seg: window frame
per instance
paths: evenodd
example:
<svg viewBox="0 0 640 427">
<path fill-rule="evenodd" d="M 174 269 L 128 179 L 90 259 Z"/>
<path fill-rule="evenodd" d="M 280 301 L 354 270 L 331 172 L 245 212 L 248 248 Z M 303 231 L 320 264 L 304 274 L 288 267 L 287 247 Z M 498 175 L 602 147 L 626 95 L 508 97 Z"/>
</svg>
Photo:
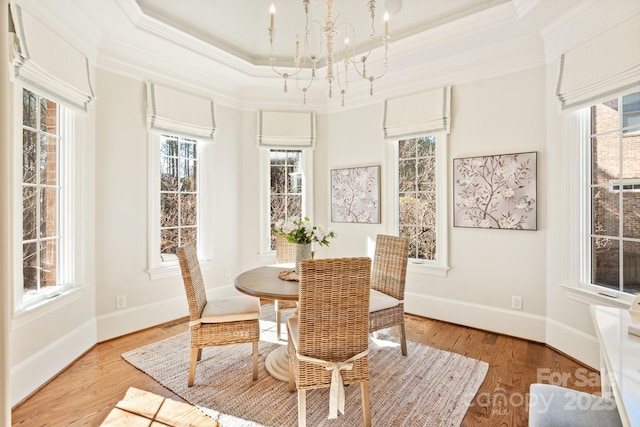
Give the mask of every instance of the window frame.
<svg viewBox="0 0 640 427">
<path fill-rule="evenodd" d="M 408 272 L 425 274 L 442 277 L 446 277 L 450 269 L 448 257 L 448 249 L 449 243 L 448 231 L 449 215 L 447 190 L 448 180 L 448 161 L 447 154 L 448 138 L 446 133 L 440 132 L 402 138 L 407 139 L 426 136 L 433 136 L 436 140 L 436 198 L 436 251 L 435 260 L 428 260 L 408 258 Z M 383 186 L 384 194 L 389 194 L 386 212 L 388 220 L 387 232 L 397 236 L 399 232 L 399 193 L 398 189 L 399 183 L 399 138 L 387 142 L 386 170 L 391 171 Z"/>
<path fill-rule="evenodd" d="M 592 283 L 593 254 L 592 239 L 597 236 L 592 231 L 592 189 L 597 188 L 605 188 L 611 190 L 615 194 L 620 204 L 618 234 L 614 240 L 620 243 L 624 241 L 631 241 L 640 242 L 640 239 L 624 237 L 623 232 L 624 210 L 622 206 L 622 200 L 624 196 L 625 190 L 613 190 L 614 183 L 623 184 L 627 182 L 635 182 L 639 180 L 622 178 L 615 180 L 611 180 L 606 184 L 597 185 L 592 183 L 593 163 L 593 136 L 603 135 L 600 133 L 592 134 L 592 125 L 591 108 L 597 103 L 578 110 L 579 120 L 579 135 L 581 170 L 580 185 L 581 190 L 580 205 L 581 214 L 580 229 L 580 246 L 581 250 L 579 280 L 582 289 L 609 297 L 620 298 L 625 301 L 630 299 L 635 295 L 630 292 Z M 624 126 L 623 119 L 624 115 L 622 98 L 626 95 L 621 95 L 610 99 L 617 99 L 619 108 L 618 115 L 619 127 L 614 130 L 610 129 L 603 133 L 618 133 L 619 137 L 618 144 L 620 168 L 623 164 L 623 151 L 620 146 L 624 141 L 624 137 L 628 135 L 636 135 L 640 130 L 637 124 L 630 129 Z M 623 263 L 624 251 L 620 247 L 619 254 L 620 259 L 619 268 L 619 282 L 623 281 L 624 264 Z M 608 240 L 615 236 L 607 236 Z"/>
<path fill-rule="evenodd" d="M 86 255 L 82 249 L 84 240 L 80 231 L 83 227 L 84 209 L 77 201 L 83 199 L 81 193 L 87 191 L 78 178 L 88 168 L 82 162 L 86 158 L 87 148 L 77 142 L 86 138 L 86 116 L 35 89 L 14 83 L 13 88 L 13 142 L 12 146 L 13 176 L 13 251 L 13 311 L 15 315 L 31 310 L 53 300 L 53 298 L 67 293 L 84 285 L 86 280 L 83 266 Z M 58 195 L 57 218 L 58 236 L 57 285 L 43 291 L 28 295 L 24 294 L 22 214 L 23 204 L 23 126 L 23 90 L 27 90 L 35 94 L 40 98 L 45 98 L 56 103 L 57 107 L 58 143 L 57 152 Z"/>
<path fill-rule="evenodd" d="M 301 151 L 302 159 L 301 163 L 302 171 L 302 216 L 313 217 L 313 149 L 301 147 L 259 147 L 260 179 L 261 196 L 260 201 L 260 244 L 259 254 L 262 256 L 275 256 L 275 249 L 270 248 L 271 237 L 270 218 L 270 200 L 271 190 L 270 185 L 271 159 L 270 154 L 271 150 L 288 150 L 292 151 L 297 150 Z"/>
<path fill-rule="evenodd" d="M 166 135 L 179 138 L 185 138 L 197 141 L 198 162 L 197 179 L 198 216 L 197 223 L 197 248 L 199 261 L 203 270 L 207 269 L 211 259 L 212 250 L 210 242 L 202 237 L 209 235 L 212 228 L 213 216 L 203 214 L 212 211 L 212 204 L 211 189 L 213 185 L 212 160 L 213 149 L 211 141 L 206 141 L 190 135 L 184 135 L 174 132 L 161 132 L 153 131 L 148 133 L 148 230 L 147 253 L 147 273 L 151 280 L 173 277 L 180 275 L 180 267 L 177 258 L 173 260 L 162 261 L 160 254 L 160 210 L 161 190 L 159 177 L 160 173 L 160 144 L 162 135 Z"/>
</svg>

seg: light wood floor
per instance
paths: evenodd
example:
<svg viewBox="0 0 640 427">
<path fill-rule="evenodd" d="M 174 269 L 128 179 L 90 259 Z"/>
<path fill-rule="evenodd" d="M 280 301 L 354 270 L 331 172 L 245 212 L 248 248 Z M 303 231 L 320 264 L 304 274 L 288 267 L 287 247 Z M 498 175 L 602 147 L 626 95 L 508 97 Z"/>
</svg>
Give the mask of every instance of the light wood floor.
<svg viewBox="0 0 640 427">
<path fill-rule="evenodd" d="M 557 379 L 563 376 L 568 382 L 561 384 L 571 388 L 592 393 L 599 391 L 599 374 L 542 344 L 484 331 L 415 316 L 407 315 L 406 320 L 407 336 L 409 340 L 445 350 L 462 354 L 488 362 L 490 367 L 486 378 L 463 421 L 463 426 L 526 426 L 528 418 L 526 399 L 530 383 L 538 382 L 539 375 Z M 99 426 L 114 406 L 125 394 L 129 387 L 134 387 L 177 400 L 182 400 L 146 375 L 124 361 L 120 355 L 124 352 L 187 330 L 188 326 L 186 318 L 98 344 L 64 371 L 12 411 L 12 426 Z"/>
</svg>

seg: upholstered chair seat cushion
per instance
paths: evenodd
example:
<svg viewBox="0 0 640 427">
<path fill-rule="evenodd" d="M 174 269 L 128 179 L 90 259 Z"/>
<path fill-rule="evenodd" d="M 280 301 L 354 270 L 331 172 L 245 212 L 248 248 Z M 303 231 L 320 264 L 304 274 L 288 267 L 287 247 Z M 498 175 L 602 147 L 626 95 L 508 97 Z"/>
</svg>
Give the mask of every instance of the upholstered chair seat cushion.
<svg viewBox="0 0 640 427">
<path fill-rule="evenodd" d="M 259 319 L 260 315 L 260 304 L 259 299 L 249 296 L 233 296 L 235 297 L 218 298 L 214 300 L 208 300 L 202 311 L 201 318 L 201 323 L 217 323 L 238 321 Z"/>
<path fill-rule="evenodd" d="M 386 309 L 398 306 L 400 302 L 399 300 L 381 292 L 371 288 L 370 293 L 370 301 L 369 312 L 373 312 Z"/>
</svg>

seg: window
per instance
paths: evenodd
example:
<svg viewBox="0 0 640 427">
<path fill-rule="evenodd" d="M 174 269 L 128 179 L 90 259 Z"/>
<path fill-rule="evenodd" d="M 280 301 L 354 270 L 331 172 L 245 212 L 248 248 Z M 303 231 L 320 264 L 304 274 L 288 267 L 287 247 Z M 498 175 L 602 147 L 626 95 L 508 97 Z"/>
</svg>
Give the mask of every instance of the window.
<svg viewBox="0 0 640 427">
<path fill-rule="evenodd" d="M 73 199 L 74 187 L 70 178 L 73 174 L 74 166 L 72 162 L 74 148 L 75 114 L 68 108 L 27 89 L 19 89 L 15 95 L 21 94 L 22 107 L 15 105 L 21 112 L 21 175 L 22 213 L 21 217 L 22 227 L 21 242 L 22 250 L 21 289 L 17 292 L 16 304 L 19 309 L 59 292 L 70 286 L 74 277 L 72 258 L 73 230 Z"/>
<path fill-rule="evenodd" d="M 176 259 L 175 255 L 177 248 L 188 242 L 193 242 L 197 244 L 198 218 L 198 141 L 175 136 L 161 135 L 159 139 L 160 149 L 160 207 L 160 243 L 159 252 L 163 261 Z"/>
<path fill-rule="evenodd" d="M 391 191 L 395 196 L 394 212 L 388 212 L 390 216 L 398 234 L 408 238 L 410 242 L 409 256 L 410 260 L 409 269 L 445 276 L 448 269 L 446 232 L 447 226 L 446 201 L 446 135 L 439 134 L 400 140 L 393 143 L 396 174 Z M 420 270 L 415 270 L 415 266 L 420 266 Z"/>
<path fill-rule="evenodd" d="M 410 242 L 409 258 L 434 260 L 436 255 L 436 187 L 435 136 L 423 137 L 398 141 L 398 195 L 399 199 L 398 224 L 400 236 L 408 238 Z"/>
<path fill-rule="evenodd" d="M 190 241 L 196 244 L 201 267 L 206 269 L 213 252 L 213 242 L 202 237 L 210 234 L 216 217 L 202 212 L 214 212 L 212 188 L 214 179 L 213 170 L 213 143 L 209 141 L 176 134 L 149 132 L 148 184 L 149 191 L 148 206 L 149 217 L 148 228 L 147 272 L 152 280 L 180 275 L 176 249 Z"/>
<path fill-rule="evenodd" d="M 58 254 L 57 250 L 60 240 L 58 226 L 59 206 L 58 199 L 59 187 L 58 158 L 59 144 L 57 104 L 27 90 L 23 90 L 23 122 L 22 126 L 23 142 L 22 183 L 23 205 L 23 286 L 25 295 L 39 293 L 47 288 L 58 284 Z"/>
<path fill-rule="evenodd" d="M 281 219 L 287 221 L 295 217 L 301 217 L 303 214 L 303 187 L 302 154 L 302 150 L 277 150 L 269 149 L 270 163 L 270 217 L 269 221 L 270 225 L 270 249 L 275 251 L 275 240 L 272 231 L 276 222 Z"/>
<path fill-rule="evenodd" d="M 272 254 L 275 250 L 275 239 L 272 232 L 275 222 L 281 219 L 288 220 L 294 217 L 313 216 L 311 203 L 313 199 L 311 178 L 313 174 L 312 170 L 313 154 L 313 149 L 287 148 L 261 148 L 262 182 L 262 211 L 261 254 Z"/>
<path fill-rule="evenodd" d="M 590 283 L 610 289 L 634 294 L 640 291 L 640 190 L 640 119 L 640 92 L 591 106 L 590 112 L 590 175 L 588 205 L 590 214 L 589 247 Z"/>
</svg>

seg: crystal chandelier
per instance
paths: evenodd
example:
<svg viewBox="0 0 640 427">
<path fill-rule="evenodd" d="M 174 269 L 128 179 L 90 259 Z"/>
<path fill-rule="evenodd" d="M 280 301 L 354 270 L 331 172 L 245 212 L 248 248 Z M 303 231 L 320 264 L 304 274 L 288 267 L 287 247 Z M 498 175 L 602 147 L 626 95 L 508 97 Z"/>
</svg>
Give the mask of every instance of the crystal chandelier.
<svg viewBox="0 0 640 427">
<path fill-rule="evenodd" d="M 367 61 L 376 44 L 375 35 L 375 0 L 368 0 L 368 7 L 371 23 L 370 45 L 367 52 L 357 57 L 356 52 L 356 36 L 354 28 L 341 13 L 334 16 L 333 6 L 334 0 L 326 0 L 326 15 L 324 23 L 310 18 L 309 13 L 309 0 L 302 0 L 305 13 L 305 25 L 302 44 L 298 34 L 296 38 L 293 70 L 289 72 L 277 70 L 274 64 L 275 60 L 273 52 L 275 33 L 275 6 L 271 4 L 270 13 L 269 38 L 271 47 L 270 62 L 271 69 L 284 79 L 284 92 L 288 92 L 288 79 L 295 79 L 296 87 L 303 92 L 303 101 L 306 105 L 307 91 L 317 78 L 317 71 L 321 58 L 321 52 L 325 53 L 326 74 L 325 78 L 328 84 L 328 97 L 333 98 L 333 88 L 335 83 L 341 95 L 343 107 L 345 97 L 349 84 L 349 75 L 353 69 L 361 78 L 370 81 L 370 95 L 373 95 L 373 81 L 382 77 L 386 73 L 388 66 L 387 52 L 390 38 L 388 30 L 388 14 L 384 13 L 384 34 L 382 38 L 382 45 L 384 49 L 383 70 L 377 75 L 371 74 L 367 69 Z M 321 36 L 314 44 L 312 33 L 315 28 Z M 342 47 L 338 46 L 337 39 L 340 35 L 344 37 Z"/>
</svg>

